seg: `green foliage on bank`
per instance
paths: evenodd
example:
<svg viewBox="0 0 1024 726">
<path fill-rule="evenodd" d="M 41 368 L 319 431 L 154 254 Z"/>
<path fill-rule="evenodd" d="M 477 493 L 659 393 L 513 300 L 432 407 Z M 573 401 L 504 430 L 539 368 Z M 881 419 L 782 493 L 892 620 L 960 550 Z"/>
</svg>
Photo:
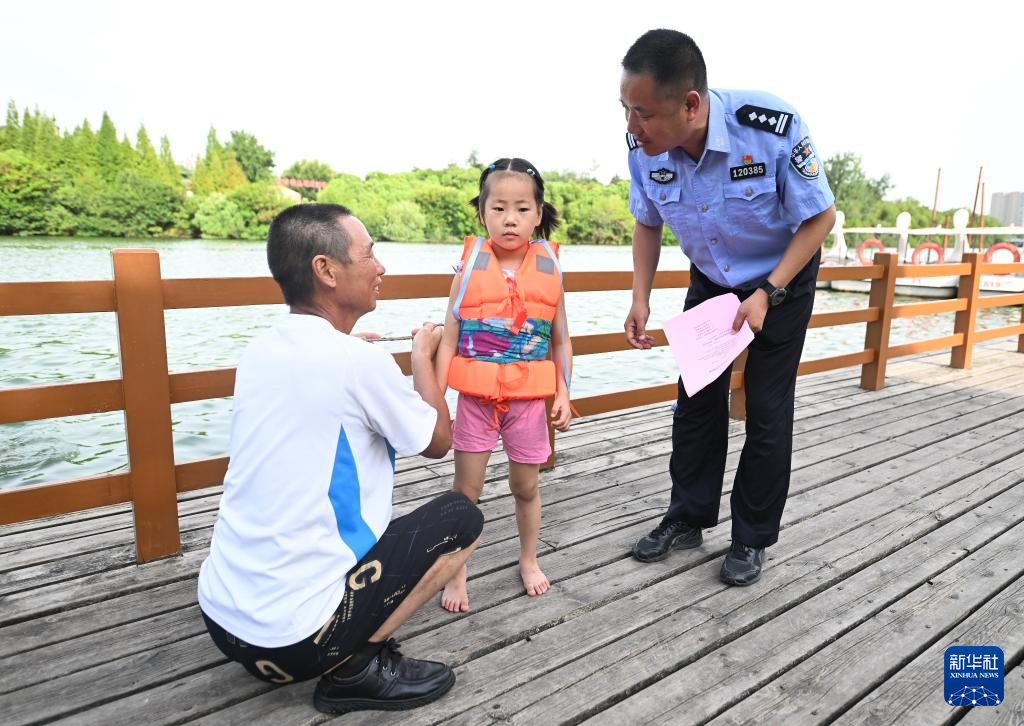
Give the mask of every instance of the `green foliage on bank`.
<svg viewBox="0 0 1024 726">
<path fill-rule="evenodd" d="M 344 204 L 363 221 L 371 235 L 378 239 L 456 242 L 481 232 L 481 225 L 468 201 L 477 195 L 481 166 L 470 163 L 466 167 L 452 165 L 440 170 L 415 170 L 395 174 L 371 173 L 364 179 L 348 174 L 339 174 L 316 196 L 319 202 Z M 562 223 L 552 237 L 563 244 L 629 245 L 632 236 L 633 219 L 628 210 L 629 181 L 617 179 L 605 185 L 589 177 L 570 173 L 545 173 L 546 199 L 558 210 Z"/>
<path fill-rule="evenodd" d="M 95 132 L 87 119 L 72 131 L 58 129 L 55 119 L 37 110 L 20 112 L 11 100 L 0 134 L 0 235 L 142 237 L 153 236 L 259 240 L 265 238 L 271 219 L 284 208 L 300 200 L 343 204 L 365 223 L 372 237 L 383 240 L 457 242 L 482 230 L 469 201 L 476 193 L 482 166 L 474 153 L 463 166 L 453 164 L 442 170 L 421 169 L 391 174 L 371 172 L 364 178 L 338 172 L 319 160 L 299 160 L 285 170 L 282 178 L 326 181 L 326 188 L 286 190 L 273 181 L 274 153 L 261 145 L 253 134 L 235 130 L 224 143 L 211 127 L 204 154 L 189 168 L 176 164 L 165 136 L 156 149 L 143 126 L 133 138 L 121 135 L 106 112 Z M 629 180 L 615 178 L 607 185 L 581 173 L 546 172 L 547 199 L 558 209 L 562 224 L 552 237 L 563 244 L 629 245 L 634 222 L 628 210 Z M 910 211 L 914 228 L 931 225 L 931 209 L 913 199 L 891 200 L 885 198 L 891 187 L 888 177 L 871 178 L 864 173 L 859 156 L 847 153 L 826 159 L 824 167 L 848 226 L 892 226 L 898 213 Z M 937 224 L 943 224 L 947 210 L 938 211 Z M 675 243 L 670 232 L 665 230 L 666 245 Z"/>
<path fill-rule="evenodd" d="M 95 132 L 87 119 L 72 131 L 59 131 L 55 119 L 37 110 L 20 112 L 11 100 L 0 133 L 0 235 L 18 235 L 132 237 L 198 237 L 244 239 L 263 239 L 274 216 L 296 200 L 272 181 L 273 155 L 250 134 L 235 130 L 226 144 L 222 144 L 211 127 L 205 154 L 189 169 L 175 163 L 168 138 L 161 138 L 157 151 L 143 126 L 139 128 L 133 140 L 119 133 L 106 112 Z"/>
</svg>

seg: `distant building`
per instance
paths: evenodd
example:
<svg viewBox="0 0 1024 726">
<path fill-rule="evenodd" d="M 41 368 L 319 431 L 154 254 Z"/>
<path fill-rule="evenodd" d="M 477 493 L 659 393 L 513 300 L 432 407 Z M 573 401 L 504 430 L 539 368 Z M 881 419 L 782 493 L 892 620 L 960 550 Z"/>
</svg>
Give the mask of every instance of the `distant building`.
<svg viewBox="0 0 1024 726">
<path fill-rule="evenodd" d="M 989 213 L 1005 225 L 1024 225 L 1024 192 L 1010 192 L 1008 193 L 996 193 L 992 195 Z"/>
</svg>

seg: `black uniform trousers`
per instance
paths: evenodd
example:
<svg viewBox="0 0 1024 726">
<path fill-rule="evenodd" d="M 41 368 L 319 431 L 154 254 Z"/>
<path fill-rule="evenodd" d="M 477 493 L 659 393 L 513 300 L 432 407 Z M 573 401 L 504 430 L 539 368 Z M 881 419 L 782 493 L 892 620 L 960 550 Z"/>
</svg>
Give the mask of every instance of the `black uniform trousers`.
<svg viewBox="0 0 1024 726">
<path fill-rule="evenodd" d="M 746 400 L 746 436 L 731 494 L 732 538 L 752 547 L 765 547 L 776 543 L 790 483 L 795 386 L 797 371 L 813 305 L 818 259 L 817 254 L 786 288 L 792 292 L 783 303 L 769 308 L 762 328 L 749 347 L 743 378 Z M 730 367 L 718 378 L 692 397 L 686 395 L 680 378 L 676 411 L 674 412 L 670 466 L 672 488 L 668 519 L 703 528 L 717 525 L 728 444 Z M 686 297 L 685 310 L 720 294 L 733 292 L 743 301 L 755 291 L 720 287 L 691 265 L 691 283 Z"/>
</svg>

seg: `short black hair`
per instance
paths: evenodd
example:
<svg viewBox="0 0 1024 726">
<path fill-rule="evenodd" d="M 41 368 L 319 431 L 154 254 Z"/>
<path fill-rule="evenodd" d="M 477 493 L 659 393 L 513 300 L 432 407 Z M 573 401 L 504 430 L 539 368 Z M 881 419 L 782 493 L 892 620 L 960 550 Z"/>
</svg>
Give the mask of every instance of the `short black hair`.
<svg viewBox="0 0 1024 726">
<path fill-rule="evenodd" d="M 469 204 L 475 208 L 479 216 L 480 210 L 486 203 L 488 192 L 487 182 L 491 174 L 497 172 L 516 172 L 525 174 L 533 180 L 535 202 L 541 210 L 542 216 L 538 226 L 543 239 L 549 239 L 551 234 L 560 224 L 558 213 L 554 206 L 544 200 L 545 184 L 540 174 L 530 162 L 521 158 L 502 158 L 493 162 L 483 169 L 479 181 L 479 195 L 470 200 Z"/>
<path fill-rule="evenodd" d="M 678 31 L 666 29 L 655 29 L 644 33 L 628 50 L 622 61 L 622 68 L 630 74 L 650 74 L 659 88 L 675 93 L 682 97 L 692 89 L 704 96 L 708 91 L 706 65 L 701 51 L 691 37 Z"/>
<path fill-rule="evenodd" d="M 344 264 L 350 264 L 349 248 L 351 237 L 341 224 L 342 219 L 351 215 L 350 210 L 343 206 L 334 204 L 297 204 L 286 209 L 276 216 L 269 229 L 267 245 L 268 264 L 273 277 L 281 289 L 286 303 L 290 305 L 311 303 L 313 294 L 313 274 L 311 262 L 316 255 L 326 255 Z"/>
</svg>

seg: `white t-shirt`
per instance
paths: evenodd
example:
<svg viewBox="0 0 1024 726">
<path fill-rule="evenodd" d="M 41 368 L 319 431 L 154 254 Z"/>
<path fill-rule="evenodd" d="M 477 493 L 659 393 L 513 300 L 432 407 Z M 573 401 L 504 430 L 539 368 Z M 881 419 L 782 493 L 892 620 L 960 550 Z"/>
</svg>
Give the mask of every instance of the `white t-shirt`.
<svg viewBox="0 0 1024 726">
<path fill-rule="evenodd" d="M 361 339 L 338 332 L 327 320 L 313 315 L 291 314 L 251 342 L 239 362 L 236 376 L 230 447 L 230 461 L 208 558 L 201 567 L 198 583 L 199 603 L 205 613 L 227 631 L 254 645 L 279 648 L 303 640 L 321 628 L 343 599 L 346 573 L 378 540 L 391 519 L 395 452 L 404 456 L 420 453 L 430 444 L 437 412 L 412 389 L 389 353 Z"/>
</svg>

